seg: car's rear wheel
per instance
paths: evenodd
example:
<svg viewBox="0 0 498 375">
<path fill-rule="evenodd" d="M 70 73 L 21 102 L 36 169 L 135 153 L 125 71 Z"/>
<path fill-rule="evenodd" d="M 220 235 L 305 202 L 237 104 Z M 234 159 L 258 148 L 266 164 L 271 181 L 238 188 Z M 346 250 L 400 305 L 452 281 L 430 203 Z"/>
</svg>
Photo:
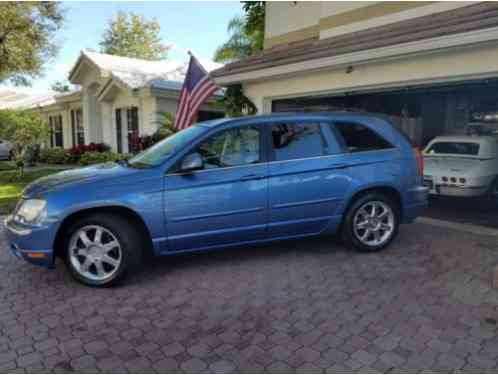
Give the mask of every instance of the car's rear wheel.
<svg viewBox="0 0 498 375">
<path fill-rule="evenodd" d="M 351 206 L 348 210 L 343 223 L 342 232 L 343 241 L 349 247 L 359 251 L 368 252 L 380 251 L 389 245 L 397 234 L 399 225 L 399 208 L 397 203 L 387 196 L 380 193 L 372 192 L 359 197 Z"/>
<path fill-rule="evenodd" d="M 113 285 L 122 280 L 127 272 L 132 268 L 140 263 L 141 258 L 140 235 L 133 226 L 121 217 L 111 214 L 96 214 L 79 219 L 69 227 L 65 241 L 65 261 L 73 277 L 80 282 L 92 286 L 108 286 Z"/>
</svg>

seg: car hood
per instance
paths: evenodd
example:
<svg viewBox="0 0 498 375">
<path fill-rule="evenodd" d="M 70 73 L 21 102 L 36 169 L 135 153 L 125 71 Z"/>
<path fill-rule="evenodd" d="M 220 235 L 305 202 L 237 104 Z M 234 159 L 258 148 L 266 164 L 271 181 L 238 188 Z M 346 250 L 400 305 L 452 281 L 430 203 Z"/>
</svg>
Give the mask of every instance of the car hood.
<svg viewBox="0 0 498 375">
<path fill-rule="evenodd" d="M 23 193 L 23 197 L 27 198 L 51 191 L 56 190 L 75 184 L 90 182 L 101 181 L 140 172 L 140 170 L 125 167 L 117 163 L 105 163 L 88 167 L 80 168 L 64 171 L 47 176 L 34 181 L 26 187 Z"/>
</svg>

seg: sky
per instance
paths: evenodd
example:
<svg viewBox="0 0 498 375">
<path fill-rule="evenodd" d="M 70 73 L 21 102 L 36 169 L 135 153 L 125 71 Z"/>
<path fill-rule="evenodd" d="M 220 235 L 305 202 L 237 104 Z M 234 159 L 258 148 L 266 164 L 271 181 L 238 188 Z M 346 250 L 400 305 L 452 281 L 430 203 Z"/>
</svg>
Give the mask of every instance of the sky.
<svg viewBox="0 0 498 375">
<path fill-rule="evenodd" d="M 230 19 L 235 16 L 242 14 L 241 4 L 237 1 L 225 1 L 215 2 L 205 1 L 189 2 L 185 1 L 163 2 L 154 1 L 148 2 L 91 2 L 61 2 L 65 12 L 65 24 L 56 36 L 61 46 L 58 55 L 50 62 L 46 64 L 44 77 L 33 81 L 32 87 L 23 90 L 39 93 L 48 90 L 53 82 L 66 78 L 68 72 L 76 61 L 82 48 L 89 48 L 99 52 L 99 42 L 110 20 L 117 11 L 131 11 L 143 15 L 146 19 L 155 18 L 160 22 L 161 28 L 160 36 L 165 43 L 174 45 L 168 55 L 169 60 L 182 61 L 187 59 L 186 50 L 190 49 L 197 57 L 208 59 L 212 59 L 215 49 L 227 39 L 227 26 Z"/>
</svg>

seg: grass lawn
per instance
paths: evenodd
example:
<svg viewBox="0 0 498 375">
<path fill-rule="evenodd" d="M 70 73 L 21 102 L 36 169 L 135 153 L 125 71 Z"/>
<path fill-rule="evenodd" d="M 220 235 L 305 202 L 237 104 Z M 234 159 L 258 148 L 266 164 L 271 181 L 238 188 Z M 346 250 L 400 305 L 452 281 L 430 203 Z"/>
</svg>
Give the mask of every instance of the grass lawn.
<svg viewBox="0 0 498 375">
<path fill-rule="evenodd" d="M 3 163 L 0 166 L 0 215 L 5 215 L 11 213 L 15 206 L 25 186 L 31 182 L 41 177 L 49 175 L 60 171 L 60 169 L 52 169 L 48 168 L 29 171 L 25 171 L 23 178 L 18 178 L 15 170 L 2 169 Z"/>
</svg>

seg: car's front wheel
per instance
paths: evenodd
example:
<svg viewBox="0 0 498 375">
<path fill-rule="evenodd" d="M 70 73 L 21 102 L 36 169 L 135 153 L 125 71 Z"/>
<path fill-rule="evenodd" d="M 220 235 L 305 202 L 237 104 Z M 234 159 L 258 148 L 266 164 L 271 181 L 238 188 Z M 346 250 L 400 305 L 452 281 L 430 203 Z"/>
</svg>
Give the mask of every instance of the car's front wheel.
<svg viewBox="0 0 498 375">
<path fill-rule="evenodd" d="M 92 286 L 110 286 L 122 280 L 127 271 L 139 263 L 141 259 L 140 238 L 139 234 L 130 223 L 117 215 L 109 214 L 97 214 L 84 217 L 72 224 L 69 228 L 65 242 L 65 261 L 73 277 L 84 284 Z"/>
<path fill-rule="evenodd" d="M 374 192 L 363 195 L 353 203 L 347 212 L 344 221 L 342 231 L 342 236 L 346 245 L 359 251 L 368 252 L 372 252 L 381 250 L 388 246 L 395 237 L 398 231 L 399 223 L 399 207 L 393 200 L 384 194 Z"/>
</svg>

